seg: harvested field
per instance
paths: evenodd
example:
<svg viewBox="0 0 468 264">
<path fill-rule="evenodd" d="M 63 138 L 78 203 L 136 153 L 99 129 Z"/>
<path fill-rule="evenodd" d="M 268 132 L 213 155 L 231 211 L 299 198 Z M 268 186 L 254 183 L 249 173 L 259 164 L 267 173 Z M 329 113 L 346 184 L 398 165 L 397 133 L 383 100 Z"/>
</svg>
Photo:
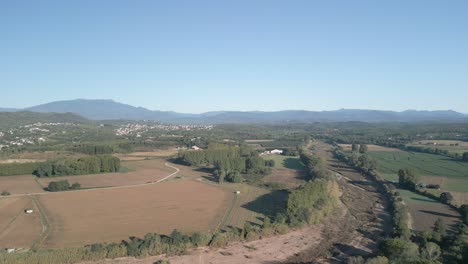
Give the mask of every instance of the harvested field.
<svg viewBox="0 0 468 264">
<path fill-rule="evenodd" d="M 134 171 L 132 171 L 125 173 L 108 173 L 88 175 L 65 176 L 48 178 L 39 178 L 38 181 L 44 188 L 52 181 L 63 180 L 67 180 L 71 183 L 79 182 L 83 188 L 102 187 L 131 185 L 135 184 L 139 184 L 156 181 L 166 176 L 175 170 L 164 165 L 166 160 L 158 159 L 153 160 L 148 160 L 129 162 L 123 162 L 122 166 L 129 168 Z"/>
<path fill-rule="evenodd" d="M 281 168 L 276 168 L 274 169 L 273 169 L 271 174 L 263 178 L 263 181 L 267 183 L 278 183 L 282 184 L 288 189 L 293 189 L 304 183 L 305 172 L 296 170 Z"/>
<path fill-rule="evenodd" d="M 0 160 L 0 164 L 18 163 L 29 163 L 42 162 L 46 160 L 27 159 L 6 159 L 4 160 Z"/>
<path fill-rule="evenodd" d="M 21 197 L 9 197 L 0 199 L 0 248 L 27 248 L 31 247 L 34 240 L 40 235 L 42 228 L 37 210 L 30 197 L 23 196 Z M 25 214 L 24 209 L 33 209 L 35 213 L 29 214 Z"/>
<path fill-rule="evenodd" d="M 378 151 L 393 152 L 397 152 L 402 150 L 395 148 L 393 148 L 385 147 L 371 144 L 366 146 L 368 147 L 368 151 Z M 351 151 L 352 149 L 352 144 L 338 144 L 339 146 L 343 148 L 344 151 Z"/>
<path fill-rule="evenodd" d="M 455 140 L 423 140 L 419 141 L 415 141 L 408 145 L 413 146 L 435 149 L 437 149 L 446 150 L 451 153 L 455 153 L 462 154 L 468 151 L 468 142 L 461 141 Z"/>
<path fill-rule="evenodd" d="M 275 140 L 271 139 L 252 139 L 248 140 L 245 140 L 246 143 L 257 143 L 268 142 L 272 142 Z"/>
<path fill-rule="evenodd" d="M 208 170 L 204 168 L 199 168 L 177 164 L 171 163 L 170 162 L 171 166 L 177 167 L 180 171 L 178 174 L 178 177 L 182 178 L 195 179 L 199 179 L 201 178 L 206 179 L 212 179 L 212 173 Z"/>
<path fill-rule="evenodd" d="M 175 228 L 184 232 L 209 230 L 216 227 L 233 195 L 214 186 L 190 180 L 166 181 L 159 184 L 132 188 L 53 193 L 39 196 L 39 200 L 45 209 L 51 225 L 51 231 L 44 241 L 43 246 L 52 247 L 80 246 L 97 242 L 117 242 L 130 236 L 141 236 L 149 232 L 168 234 Z"/>
<path fill-rule="evenodd" d="M 404 190 L 399 190 L 400 193 L 408 207 L 412 218 L 412 226 L 414 230 L 419 231 L 427 231 L 432 230 L 435 222 L 438 218 L 442 218 L 445 224 L 450 228 L 455 228 L 456 224 L 460 222 L 460 215 L 453 209 L 448 206 L 441 203 L 437 201 L 415 193 L 410 191 Z"/>
<path fill-rule="evenodd" d="M 19 194 L 34 193 L 43 192 L 43 190 L 39 184 L 35 181 L 35 177 L 31 175 L 21 175 L 19 176 L 4 176 L 0 177 L 0 192 L 4 191 L 8 191 L 12 194 Z"/>
<path fill-rule="evenodd" d="M 272 173 L 263 178 L 263 182 L 274 182 L 282 184 L 287 188 L 290 189 L 297 187 L 304 182 L 305 173 L 304 172 L 304 165 L 300 161 L 298 157 L 285 156 L 281 155 L 266 155 L 261 157 L 266 160 L 275 160 L 275 166 L 272 170 Z"/>
<path fill-rule="evenodd" d="M 172 148 L 168 149 L 159 149 L 151 151 L 146 151 L 134 152 L 126 154 L 115 154 L 114 156 L 118 157 L 119 158 L 123 161 L 132 160 L 144 160 L 145 158 L 164 157 L 169 157 L 174 155 L 178 153 L 178 150 L 175 148 Z"/>
<path fill-rule="evenodd" d="M 457 205 L 468 204 L 468 192 L 451 192 L 454 197 L 455 202 L 456 200 Z"/>
<path fill-rule="evenodd" d="M 46 151 L 44 152 L 26 152 L 11 154 L 4 158 L 0 159 L 1 160 L 11 159 L 22 160 L 27 160 L 42 161 L 54 159 L 61 157 L 73 157 L 78 158 L 84 156 L 84 154 L 77 153 L 73 152 L 63 151 Z"/>
<path fill-rule="evenodd" d="M 224 228 L 228 226 L 243 228 L 245 222 L 249 222 L 259 224 L 261 225 L 264 215 L 271 217 L 278 213 L 280 208 L 284 208 L 284 204 L 286 197 L 286 193 L 279 191 L 271 191 L 266 189 L 244 184 L 229 184 L 222 187 L 226 189 L 231 193 L 233 193 L 238 190 L 241 193 L 235 197 L 232 209 L 228 217 L 220 227 Z"/>
</svg>

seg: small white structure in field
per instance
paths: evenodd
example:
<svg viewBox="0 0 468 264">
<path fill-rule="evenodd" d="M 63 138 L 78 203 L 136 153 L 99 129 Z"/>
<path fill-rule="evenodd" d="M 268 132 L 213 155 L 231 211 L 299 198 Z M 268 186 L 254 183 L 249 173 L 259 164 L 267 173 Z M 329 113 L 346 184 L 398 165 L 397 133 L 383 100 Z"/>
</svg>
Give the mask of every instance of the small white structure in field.
<svg viewBox="0 0 468 264">
<path fill-rule="evenodd" d="M 237 191 L 234 193 L 239 194 L 240 194 L 240 191 Z"/>
<path fill-rule="evenodd" d="M 15 248 L 9 248 L 5 251 L 7 251 L 7 253 L 11 253 L 15 252 Z"/>
<path fill-rule="evenodd" d="M 200 150 L 202 149 L 197 146 L 192 146 L 192 149 L 195 150 Z"/>
<path fill-rule="evenodd" d="M 32 214 L 34 212 L 33 209 L 26 209 L 24 212 L 27 214 Z"/>
<path fill-rule="evenodd" d="M 270 153 L 273 154 L 282 154 L 283 152 L 283 150 L 275 149 L 273 150 L 271 150 Z"/>
</svg>

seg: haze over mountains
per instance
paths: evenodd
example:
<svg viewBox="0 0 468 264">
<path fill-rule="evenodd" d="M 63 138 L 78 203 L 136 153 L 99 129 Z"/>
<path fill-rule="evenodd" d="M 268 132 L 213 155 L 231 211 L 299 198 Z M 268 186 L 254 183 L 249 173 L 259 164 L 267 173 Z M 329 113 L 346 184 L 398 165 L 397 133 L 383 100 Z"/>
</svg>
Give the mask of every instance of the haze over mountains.
<svg viewBox="0 0 468 264">
<path fill-rule="evenodd" d="M 45 113 L 73 113 L 92 120 L 114 120 L 118 119 L 129 120 L 150 120 L 171 123 L 207 123 L 211 124 L 230 123 L 268 123 L 291 122 L 343 122 L 350 121 L 373 122 L 422 122 L 426 121 L 449 122 L 461 122 L 468 121 L 468 115 L 463 114 L 452 110 L 432 111 L 424 111 L 408 110 L 400 112 L 393 111 L 373 110 L 345 109 L 330 111 L 320 111 L 288 110 L 271 112 L 253 111 L 241 112 L 243 111 L 224 111 L 208 112 L 200 114 L 193 114 L 181 113 L 170 111 L 156 111 L 117 102 L 110 100 L 99 100 L 77 99 L 78 100 L 58 101 L 21 109 L 0 108 L 0 112 L 4 112 L 27 111 Z"/>
</svg>

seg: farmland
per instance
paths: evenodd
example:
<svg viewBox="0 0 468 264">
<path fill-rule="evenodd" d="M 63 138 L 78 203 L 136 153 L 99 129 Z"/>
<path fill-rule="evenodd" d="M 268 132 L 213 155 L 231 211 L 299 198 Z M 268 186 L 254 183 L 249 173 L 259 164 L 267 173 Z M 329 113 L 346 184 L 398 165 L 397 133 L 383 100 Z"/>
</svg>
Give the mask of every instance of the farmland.
<svg viewBox="0 0 468 264">
<path fill-rule="evenodd" d="M 454 153 L 463 154 L 464 152 L 468 152 L 468 142 L 464 141 L 454 140 L 419 140 L 421 141 L 416 141 L 412 142 L 408 145 L 413 146 L 428 148 L 444 150 L 446 150 L 450 153 Z"/>
<path fill-rule="evenodd" d="M 377 169 L 383 177 L 393 182 L 398 182 L 397 171 L 402 168 L 411 168 L 423 175 L 421 180 L 425 183 L 440 184 L 442 189 L 452 191 L 461 190 L 468 191 L 468 164 L 445 157 L 437 155 L 415 152 L 407 152 L 369 151 L 369 155 L 373 158 L 377 160 Z M 410 211 L 413 229 L 417 231 L 425 231 L 432 230 L 435 222 L 438 218 L 442 218 L 445 224 L 447 224 L 452 230 L 459 221 L 459 214 L 452 208 L 437 201 L 407 190 L 399 189 L 398 191 L 403 198 Z M 454 199 L 460 203 L 463 196 L 457 195 Z M 442 191 L 433 190 L 437 196 Z"/>
<path fill-rule="evenodd" d="M 376 145 L 370 144 L 368 145 L 367 146 L 369 151 L 374 151 L 391 152 L 397 152 L 401 150 L 394 148 L 383 147 L 378 145 Z M 345 151 L 351 151 L 352 149 L 352 144 L 337 144 Z"/>
<path fill-rule="evenodd" d="M 37 210 L 30 197 L 12 197 L 0 199 L 0 247 L 11 247 L 26 248 L 31 247 L 33 242 L 41 233 L 42 228 L 38 214 L 31 214 L 29 215 L 24 213 L 24 209 L 32 209 Z"/>
<path fill-rule="evenodd" d="M 438 218 L 442 218 L 445 224 L 453 231 L 460 218 L 458 212 L 448 206 L 441 203 L 437 201 L 418 194 L 407 190 L 398 190 L 408 207 L 412 218 L 412 226 L 414 230 L 419 231 L 429 231 L 433 229 L 434 224 Z"/>
<path fill-rule="evenodd" d="M 231 194 L 212 186 L 194 181 L 171 181 L 160 184 L 144 186 L 136 189 L 132 188 L 56 193 L 42 196 L 38 199 L 43 204 L 50 219 L 52 227 L 51 234 L 44 240 L 44 246 L 49 247 L 77 246 L 99 242 L 113 242 L 125 239 L 132 235 L 141 236 L 149 232 L 155 232 L 167 234 L 176 229 L 186 232 L 209 230 L 215 228 L 227 204 L 230 200 Z"/>
<path fill-rule="evenodd" d="M 36 182 L 36 178 L 31 175 L 21 175 L 19 176 L 6 176 L 0 177 L 0 192 L 7 191 L 12 194 L 23 194 L 32 193 L 43 192 L 42 187 Z"/>
<path fill-rule="evenodd" d="M 267 155 L 262 157 L 266 160 L 275 160 L 275 165 L 273 169 L 272 168 L 272 173 L 264 178 L 265 182 L 275 183 L 279 183 L 283 185 L 287 188 L 292 189 L 298 186 L 304 182 L 304 176 L 305 176 L 303 164 L 300 161 L 298 157 L 285 156 L 281 155 Z"/>
<path fill-rule="evenodd" d="M 387 180 L 397 181 L 397 173 L 400 168 L 411 168 L 421 175 L 424 182 L 431 183 L 440 184 L 442 189 L 457 192 L 468 192 L 468 163 L 451 159 L 450 158 L 438 155 L 414 152 L 394 152 L 370 151 L 368 155 L 377 160 L 377 168 Z"/>
<path fill-rule="evenodd" d="M 189 233 L 195 231 L 210 231 L 231 226 L 242 227 L 246 221 L 260 224 L 264 214 L 273 215 L 274 207 L 285 200 L 285 193 L 272 192 L 266 189 L 244 184 L 232 184 L 222 185 L 212 182 L 211 174 L 203 170 L 182 165 L 172 164 L 172 168 L 165 165 L 166 160 L 159 158 L 160 153 L 133 153 L 125 156 L 143 158 L 135 161 L 123 161 L 122 166 L 129 172 L 121 173 L 107 173 L 87 175 L 36 178 L 30 175 L 0 177 L 0 185 L 9 190 L 13 196 L 0 199 L 2 218 L 0 240 L 0 247 L 31 247 L 38 242 L 37 246 L 44 248 L 57 248 L 81 246 L 98 242 L 117 242 L 130 236 L 141 236 L 149 232 L 168 234 L 174 229 Z M 50 181 L 65 180 L 72 182 L 79 182 L 84 189 L 77 191 L 51 193 L 43 190 Z M 157 184 L 147 184 L 161 179 L 174 172 L 174 168 L 178 169 L 176 177 Z M 31 197 L 22 195 L 37 193 L 37 201 L 41 207 L 42 211 L 33 203 Z M 27 206 L 36 209 L 32 215 L 26 215 L 23 211 Z M 41 222 L 45 221 L 46 228 L 42 231 Z M 240 191 L 241 195 L 234 195 L 234 191 Z M 43 212 L 46 220 L 40 220 Z"/>
<path fill-rule="evenodd" d="M 164 167 L 165 160 L 159 159 L 150 159 L 152 160 L 130 161 L 122 162 L 122 166 L 131 171 L 124 173 L 107 173 L 91 175 L 66 176 L 50 178 L 39 178 L 38 181 L 43 188 L 47 187 L 48 183 L 52 181 L 63 180 L 67 180 L 70 182 L 79 182 L 83 188 L 109 187 L 114 186 L 123 186 L 137 184 L 141 184 L 156 181 L 166 176 L 174 170 L 165 166 Z"/>
</svg>

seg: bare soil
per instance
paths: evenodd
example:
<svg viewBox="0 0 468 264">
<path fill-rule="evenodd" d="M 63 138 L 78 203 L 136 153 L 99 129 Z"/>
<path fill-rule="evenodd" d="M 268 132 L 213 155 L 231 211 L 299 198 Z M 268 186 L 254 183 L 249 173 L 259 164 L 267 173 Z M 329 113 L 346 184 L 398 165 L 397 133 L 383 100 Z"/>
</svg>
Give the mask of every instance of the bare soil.
<svg viewBox="0 0 468 264">
<path fill-rule="evenodd" d="M 43 192 L 42 187 L 35 181 L 35 177 L 31 175 L 21 175 L 17 176 L 4 176 L 0 177 L 0 192 L 4 191 L 8 191 L 12 194 L 21 194 L 32 193 Z"/>
<path fill-rule="evenodd" d="M 24 197 L 15 197 L 0 199 L 0 248 L 27 248 L 31 247 L 34 240 L 40 235 L 42 228 L 41 229 L 40 219 L 36 207 L 34 206 L 30 197 L 22 196 Z M 27 209 L 32 209 L 35 211 L 31 214 L 27 214 L 23 211 Z"/>
<path fill-rule="evenodd" d="M 159 256 L 142 259 L 128 258 L 123 258 L 111 260 L 107 260 L 93 263 L 108 264 L 108 263 L 125 264 L 149 264 L 161 259 L 169 259 L 171 264 L 205 264 L 209 263 L 224 264 L 253 263 L 285 263 L 291 255 L 298 254 L 302 251 L 310 247 L 317 247 L 321 241 L 321 233 L 324 227 L 322 224 L 292 231 L 286 234 L 272 237 L 265 238 L 260 240 L 244 243 L 234 243 L 226 247 L 217 249 L 204 248 L 200 248 L 190 251 L 188 255 L 180 256 L 173 256 L 168 258 L 164 256 Z"/>
<path fill-rule="evenodd" d="M 285 187 L 289 189 L 293 189 L 304 183 L 305 172 L 301 171 L 292 169 L 282 168 L 276 168 L 274 169 L 273 169 L 271 174 L 262 179 L 266 182 L 275 182 L 279 183 L 284 184 Z"/>
<path fill-rule="evenodd" d="M 412 220 L 412 226 L 415 231 L 428 231 L 433 230 L 434 224 L 438 218 L 441 218 L 448 228 L 448 231 L 454 231 L 457 225 L 460 221 L 460 216 L 458 212 L 446 205 L 442 204 L 438 202 L 432 203 L 409 203 L 408 205 L 410 212 Z"/>
<path fill-rule="evenodd" d="M 394 148 L 385 147 L 371 144 L 366 146 L 368 147 L 368 151 L 381 151 L 392 152 L 401 151 L 400 149 Z M 352 149 L 352 144 L 337 144 L 340 146 L 346 151 L 351 151 Z"/>
<path fill-rule="evenodd" d="M 51 232 L 44 242 L 43 246 L 52 247 L 81 246 L 98 242 L 114 242 L 126 239 L 130 236 L 141 236 L 149 232 L 168 234 L 175 228 L 184 232 L 209 230 L 216 227 L 232 195 L 214 186 L 190 180 L 175 180 L 153 185 L 142 186 L 135 188 L 91 190 L 89 191 L 53 193 L 39 196 L 39 200 L 45 209 L 51 225 Z"/>
<path fill-rule="evenodd" d="M 68 180 L 71 184 L 76 182 L 80 183 L 82 188 L 84 188 L 118 186 L 123 186 L 135 184 L 139 184 L 151 182 L 159 180 L 163 178 L 173 171 L 173 169 L 169 168 L 164 165 L 165 161 L 160 159 L 153 160 L 147 160 L 131 162 L 125 162 L 121 165 L 136 170 L 125 173 L 109 173 L 85 175 L 67 176 L 48 178 L 39 178 L 38 181 L 44 189 L 46 188 L 51 181 Z"/>
</svg>

